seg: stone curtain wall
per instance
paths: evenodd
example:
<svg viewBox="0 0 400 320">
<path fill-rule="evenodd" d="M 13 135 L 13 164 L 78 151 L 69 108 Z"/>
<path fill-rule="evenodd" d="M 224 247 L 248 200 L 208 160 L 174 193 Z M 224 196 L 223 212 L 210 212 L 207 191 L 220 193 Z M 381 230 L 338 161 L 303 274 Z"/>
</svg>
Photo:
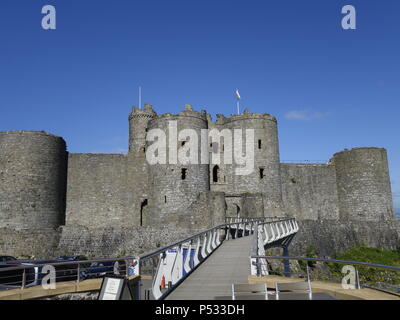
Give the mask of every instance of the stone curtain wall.
<svg viewBox="0 0 400 320">
<path fill-rule="evenodd" d="M 303 220 L 298 222 L 300 230 L 296 235 L 289 247 L 289 251 L 290 255 L 295 255 L 304 256 L 308 248 L 312 247 L 316 249 L 317 257 L 331 257 L 333 253 L 338 253 L 343 252 L 353 247 L 364 245 L 372 247 L 377 247 L 394 250 L 400 250 L 400 221 L 377 222 L 353 220 L 342 221 L 326 220 Z"/>
<path fill-rule="evenodd" d="M 119 154 L 69 154 L 67 199 L 66 222 L 67 225 L 77 225 L 90 227 L 94 228 L 115 225 L 119 226 L 126 225 L 134 225 L 135 221 L 135 213 L 132 208 L 133 204 L 127 199 L 132 199 L 128 193 L 130 192 L 127 187 L 127 177 L 126 156 Z"/>
<path fill-rule="evenodd" d="M 336 186 L 336 178 L 335 167 L 331 165 L 289 164 L 281 164 L 282 193 L 283 201 L 285 207 L 286 215 L 291 217 L 295 217 L 300 220 L 339 219 L 338 198 Z"/>
<path fill-rule="evenodd" d="M 197 194 L 197 198 L 186 208 L 182 210 L 178 210 L 169 213 L 168 220 L 162 219 L 162 218 L 149 226 L 157 227 L 176 226 L 179 228 L 184 228 L 189 232 L 201 229 L 207 229 L 225 222 L 226 205 L 224 193 L 204 191 Z"/>
<path fill-rule="evenodd" d="M 10 255 L 14 257 L 28 259 L 32 258 L 39 259 L 46 259 L 59 256 L 58 255 L 57 247 L 60 239 L 60 229 L 41 229 L 19 230 L 4 228 L 0 228 L 0 255 Z"/>
<path fill-rule="evenodd" d="M 83 254 L 89 257 L 111 257 L 144 254 L 142 253 L 148 252 L 186 238 L 194 234 L 197 230 L 191 230 L 180 228 L 175 226 L 155 227 L 139 227 L 121 228 L 115 227 L 92 229 L 77 226 L 69 227 L 62 227 L 61 236 L 57 251 L 63 254 Z"/>
<path fill-rule="evenodd" d="M 244 194 L 243 197 L 243 206 L 242 210 L 243 210 L 241 217 L 250 217 L 248 218 L 263 217 L 265 214 L 265 199 L 261 193 L 250 193 L 248 194 Z M 274 215 L 270 215 L 268 216 L 272 216 Z"/>
<path fill-rule="evenodd" d="M 10 255 L 18 258 L 31 259 L 51 259 L 56 258 L 62 255 L 75 255 L 82 254 L 88 257 L 94 257 L 98 258 L 131 255 L 138 255 L 186 238 L 200 230 L 191 230 L 175 227 L 132 227 L 128 228 L 118 227 L 113 227 L 92 229 L 80 226 L 64 226 L 56 229 L 19 230 L 0 228 L 0 253 Z"/>
</svg>

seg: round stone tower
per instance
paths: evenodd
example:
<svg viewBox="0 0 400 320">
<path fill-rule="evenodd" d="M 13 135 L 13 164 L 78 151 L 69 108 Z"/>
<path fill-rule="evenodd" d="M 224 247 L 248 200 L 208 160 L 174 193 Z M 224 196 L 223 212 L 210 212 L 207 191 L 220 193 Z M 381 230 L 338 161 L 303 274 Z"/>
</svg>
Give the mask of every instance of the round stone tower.
<svg viewBox="0 0 400 320">
<path fill-rule="evenodd" d="M 243 168 L 245 164 L 239 164 L 234 157 L 232 166 L 224 165 L 222 174 L 224 181 L 217 182 L 222 184 L 217 190 L 225 190 L 229 194 L 236 194 L 259 193 L 264 194 L 264 209 L 266 215 L 281 215 L 282 199 L 280 173 L 280 161 L 278 140 L 277 123 L 276 118 L 269 114 L 265 114 L 251 113 L 246 110 L 241 115 L 233 115 L 228 118 L 219 115 L 216 123 L 220 130 L 224 128 L 228 129 L 232 132 L 234 148 L 241 145 L 235 138 L 234 130 L 242 130 L 242 153 L 247 155 L 246 147 L 253 150 L 253 157 L 249 157 L 247 161 L 247 165 L 251 170 L 249 174 L 242 175 L 238 173 L 238 168 Z M 214 189 L 213 182 L 219 177 L 212 177 L 212 189 Z M 215 167 L 212 163 L 210 168 L 211 172 L 215 171 Z M 250 141 L 251 134 L 254 134 L 254 141 Z M 245 133 L 247 129 L 250 133 Z M 226 145 L 222 149 L 226 150 Z"/>
<path fill-rule="evenodd" d="M 201 134 L 201 130 L 208 128 L 206 113 L 194 111 L 190 105 L 186 105 L 186 109 L 178 114 L 164 114 L 157 117 L 149 122 L 149 131 L 153 129 L 161 129 L 166 135 L 166 164 L 149 164 L 149 180 L 150 184 L 149 209 L 149 217 L 147 221 L 151 224 L 168 223 L 173 214 L 189 214 L 184 211 L 197 199 L 200 192 L 209 190 L 209 164 L 200 164 L 201 146 L 200 140 Z M 178 156 L 180 152 L 186 154 L 196 151 L 198 156 L 196 162 L 182 163 Z M 186 129 L 191 129 L 196 138 L 193 145 L 191 141 L 191 137 L 183 136 L 179 137 L 179 133 Z M 185 151 L 192 146 L 195 148 L 191 152 Z"/>
<path fill-rule="evenodd" d="M 14 131 L 10 132 L 0 132 L 0 227 L 23 229 L 55 228 L 65 223 L 67 161 L 66 145 L 64 139 L 43 132 L 23 131 Z"/>
<path fill-rule="evenodd" d="M 134 106 L 129 118 L 129 152 L 139 153 L 144 153 L 145 149 L 146 141 L 146 135 L 148 123 L 151 120 L 157 115 L 150 104 L 145 104 L 144 109 L 140 109 Z"/>
<path fill-rule="evenodd" d="M 336 169 L 338 195 L 339 199 L 339 213 L 341 219 L 378 221 L 394 219 L 394 215 L 388 166 L 387 153 L 385 149 L 381 148 L 355 148 L 351 150 L 346 150 L 335 154 L 331 160 Z"/>
</svg>

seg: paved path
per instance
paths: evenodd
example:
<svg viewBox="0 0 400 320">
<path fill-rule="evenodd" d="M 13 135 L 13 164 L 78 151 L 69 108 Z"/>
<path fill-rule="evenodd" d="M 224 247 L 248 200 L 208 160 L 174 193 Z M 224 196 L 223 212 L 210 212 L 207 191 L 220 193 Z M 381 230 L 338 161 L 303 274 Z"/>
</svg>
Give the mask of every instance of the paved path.
<svg viewBox="0 0 400 320">
<path fill-rule="evenodd" d="M 326 281 L 322 281 L 312 280 L 311 283 L 313 293 L 318 293 L 323 292 L 328 293 L 334 296 L 338 299 L 349 300 L 400 300 L 400 295 L 392 294 L 372 289 L 367 288 L 359 289 L 343 289 L 341 283 L 335 283 Z M 250 276 L 248 280 L 250 284 L 259 283 L 266 283 L 268 288 L 275 289 L 275 283 L 278 282 L 284 283 L 304 281 L 304 278 L 288 278 L 279 276 L 271 275 L 260 277 L 254 276 Z"/>
<path fill-rule="evenodd" d="M 239 239 L 224 241 L 222 245 L 203 263 L 177 288 L 167 297 L 167 300 L 213 300 L 215 296 L 231 295 L 231 283 L 248 283 L 248 277 L 250 274 L 250 263 L 249 259 L 251 248 L 251 242 L 254 236 L 247 236 Z"/>
</svg>

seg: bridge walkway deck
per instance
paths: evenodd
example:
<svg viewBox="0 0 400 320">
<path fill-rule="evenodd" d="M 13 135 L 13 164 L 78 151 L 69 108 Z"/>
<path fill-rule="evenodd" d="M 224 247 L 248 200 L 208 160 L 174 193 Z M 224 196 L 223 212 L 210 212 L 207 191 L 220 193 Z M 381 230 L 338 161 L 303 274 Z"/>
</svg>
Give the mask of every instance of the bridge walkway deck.
<svg viewBox="0 0 400 320">
<path fill-rule="evenodd" d="M 222 245 L 184 281 L 165 299 L 168 300 L 212 300 L 217 296 L 231 295 L 231 283 L 248 283 L 248 278 L 250 274 L 250 263 L 249 259 L 251 247 L 251 242 L 254 238 L 251 236 L 247 236 L 239 239 L 224 241 Z"/>
</svg>

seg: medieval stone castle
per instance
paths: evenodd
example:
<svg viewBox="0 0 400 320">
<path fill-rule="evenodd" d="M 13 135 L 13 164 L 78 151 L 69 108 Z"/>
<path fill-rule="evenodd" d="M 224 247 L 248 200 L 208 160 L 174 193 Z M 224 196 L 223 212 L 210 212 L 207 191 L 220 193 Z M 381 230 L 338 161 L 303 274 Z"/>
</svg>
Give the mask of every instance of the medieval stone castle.
<svg viewBox="0 0 400 320">
<path fill-rule="evenodd" d="M 271 115 L 251 113 L 246 110 L 241 114 L 228 117 L 219 114 L 214 122 L 206 111 L 197 112 L 188 104 L 180 114 L 157 114 L 150 105 L 145 105 L 144 110 L 134 107 L 129 117 L 129 152 L 125 154 L 77 154 L 67 152 L 65 141 L 61 138 L 44 132 L 22 131 L 0 132 L 0 230 L 12 237 L 14 231 L 46 234 L 36 231 L 62 228 L 70 230 L 89 230 L 120 227 L 135 229 L 164 226 L 177 227 L 190 230 L 204 228 L 224 222 L 225 217 L 291 216 L 301 220 L 361 221 L 381 222 L 394 220 L 394 214 L 386 150 L 381 148 L 357 148 L 336 153 L 327 164 L 285 164 L 280 161 L 276 118 Z M 201 129 L 254 129 L 254 170 L 250 175 L 234 175 L 235 164 L 164 164 L 150 165 L 146 159 L 146 134 L 150 129 L 159 128 L 167 132 L 168 122 L 177 121 L 178 130 L 190 128 L 201 134 Z M 210 154 L 217 148 L 224 153 L 224 142 L 210 144 Z M 1 248 L 11 248 L 12 244 L 0 238 Z M 184 141 L 178 141 L 177 149 L 184 145 Z M 57 239 L 53 243 L 60 241 L 60 232 Z"/>
<path fill-rule="evenodd" d="M 186 237 L 198 231 L 225 222 L 225 217 L 240 217 L 281 216 L 296 217 L 301 228 L 291 246 L 294 254 L 303 255 L 309 246 L 315 247 L 320 255 L 327 256 L 350 247 L 363 244 L 400 250 L 400 223 L 394 216 L 386 150 L 379 148 L 358 148 L 337 153 L 326 164 L 287 164 L 280 161 L 276 120 L 272 115 L 251 113 L 246 110 L 241 114 L 228 117 L 218 114 L 215 122 L 206 111 L 197 112 L 188 104 L 180 114 L 157 114 L 149 104 L 142 109 L 134 107 L 129 117 L 129 152 L 125 154 L 86 154 L 68 153 L 64 139 L 44 132 L 30 131 L 0 132 L 0 253 L 23 257 L 49 258 L 64 254 L 82 254 L 99 257 L 141 253 Z M 170 121 L 176 123 L 178 131 L 191 128 L 200 136 L 203 129 L 231 129 L 254 129 L 254 170 L 248 175 L 235 175 L 236 164 L 160 164 L 150 165 L 145 155 L 153 142 L 146 141 L 153 129 L 161 129 L 167 133 Z M 205 145 L 210 155 L 218 151 L 222 153 L 228 149 L 224 138 Z M 186 141 L 176 141 L 176 150 L 184 148 Z"/>
</svg>

